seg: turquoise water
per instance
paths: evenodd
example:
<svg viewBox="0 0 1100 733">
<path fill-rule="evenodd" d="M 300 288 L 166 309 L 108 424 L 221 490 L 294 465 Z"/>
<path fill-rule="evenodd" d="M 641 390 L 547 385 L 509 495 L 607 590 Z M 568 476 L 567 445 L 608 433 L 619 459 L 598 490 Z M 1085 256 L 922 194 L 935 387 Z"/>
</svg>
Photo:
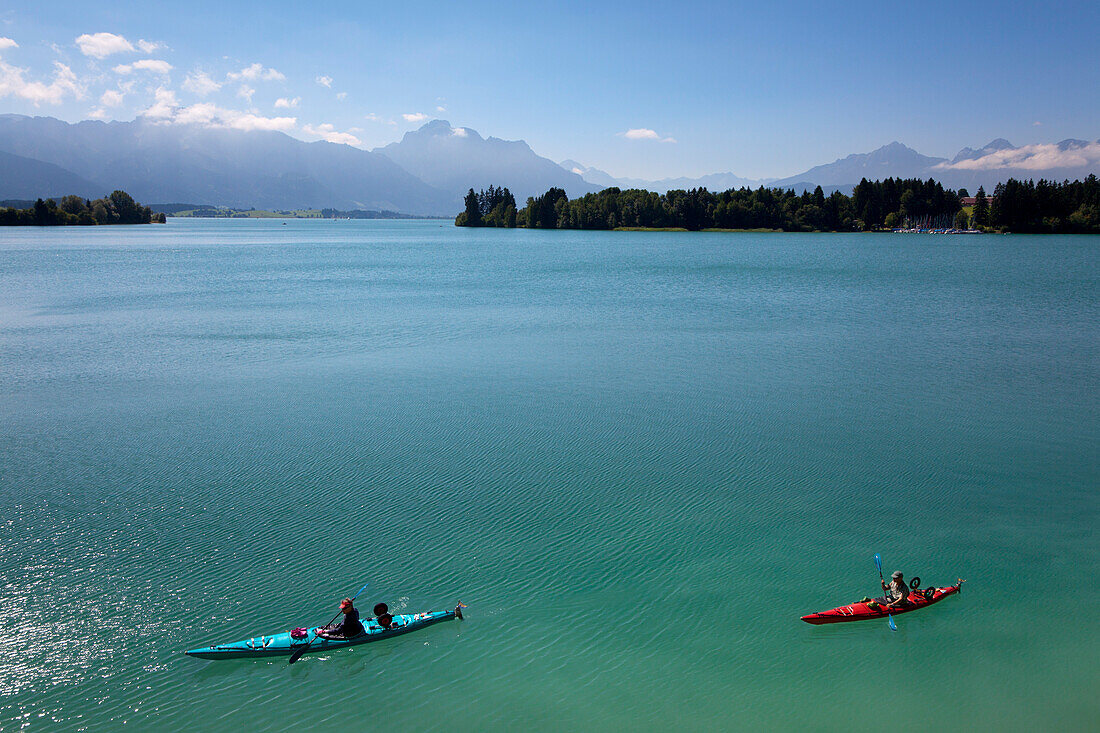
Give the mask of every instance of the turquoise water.
<svg viewBox="0 0 1100 733">
<path fill-rule="evenodd" d="M 424 730 L 849 729 L 903 716 L 939 729 L 1091 728 L 1100 712 L 1100 626 L 1094 619 L 1100 564 L 1100 238 L 605 233 L 461 230 L 441 222 L 171 221 L 167 226 L 0 230 L 0 639 L 0 728 L 211 730 Z M 469 605 L 467 617 L 397 639 L 301 660 L 205 662 L 180 655 L 181 649 L 329 620 L 337 600 L 369 581 L 363 601 L 413 611 Z M 896 620 L 813 628 L 798 618 L 876 592 L 875 552 L 888 566 L 940 586 L 967 577 L 962 594 Z"/>
</svg>

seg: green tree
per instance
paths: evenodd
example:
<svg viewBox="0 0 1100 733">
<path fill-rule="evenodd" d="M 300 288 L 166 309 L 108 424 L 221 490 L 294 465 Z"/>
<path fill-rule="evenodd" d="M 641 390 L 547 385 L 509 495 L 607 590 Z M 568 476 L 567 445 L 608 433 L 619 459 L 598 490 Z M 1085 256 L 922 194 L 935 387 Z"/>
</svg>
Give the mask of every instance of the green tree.
<svg viewBox="0 0 1100 733">
<path fill-rule="evenodd" d="M 990 224 L 990 210 L 988 201 L 985 194 L 984 187 L 980 186 L 976 195 L 976 200 L 973 212 L 973 220 L 976 227 L 988 227 Z"/>
<path fill-rule="evenodd" d="M 465 226 L 477 227 L 482 225 L 482 218 L 477 195 L 471 187 L 465 197 L 465 216 L 466 214 Z"/>
<path fill-rule="evenodd" d="M 970 217 L 965 210 L 960 209 L 956 214 L 954 218 L 953 225 L 954 229 L 968 229 Z"/>
<path fill-rule="evenodd" d="M 61 210 L 69 214 L 78 215 L 86 210 L 85 200 L 79 196 L 71 195 L 67 195 L 62 198 L 60 204 Z"/>
<path fill-rule="evenodd" d="M 148 216 L 143 216 L 142 207 L 138 206 L 132 197 L 124 191 L 116 190 L 108 197 L 112 208 L 116 213 L 119 223 L 125 224 L 148 223 Z"/>
</svg>

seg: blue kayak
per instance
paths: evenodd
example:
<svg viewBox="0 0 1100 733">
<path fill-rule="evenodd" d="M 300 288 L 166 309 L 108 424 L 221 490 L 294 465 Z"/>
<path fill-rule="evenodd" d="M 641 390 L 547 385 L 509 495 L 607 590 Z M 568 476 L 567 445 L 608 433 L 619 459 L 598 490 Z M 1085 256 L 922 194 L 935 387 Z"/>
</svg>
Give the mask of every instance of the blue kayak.
<svg viewBox="0 0 1100 733">
<path fill-rule="evenodd" d="M 355 637 L 331 639 L 318 635 L 318 631 L 324 631 L 319 627 L 310 629 L 300 638 L 294 638 L 290 631 L 255 637 L 249 639 L 188 650 L 185 654 L 198 658 L 216 660 L 265 657 L 288 656 L 309 645 L 305 653 L 324 652 L 390 638 L 421 629 L 439 622 L 462 617 L 461 606 L 451 611 L 436 611 L 407 615 L 393 615 L 390 628 L 382 628 L 374 617 L 363 621 L 364 631 Z"/>
</svg>

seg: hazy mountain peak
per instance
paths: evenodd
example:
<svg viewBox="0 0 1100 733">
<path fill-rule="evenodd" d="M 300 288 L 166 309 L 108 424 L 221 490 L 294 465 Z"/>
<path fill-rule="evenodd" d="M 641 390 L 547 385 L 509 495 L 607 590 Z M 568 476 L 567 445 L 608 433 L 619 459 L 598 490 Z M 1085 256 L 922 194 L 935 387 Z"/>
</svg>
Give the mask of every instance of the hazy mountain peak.
<svg viewBox="0 0 1100 733">
<path fill-rule="evenodd" d="M 824 165 L 817 166 L 803 173 L 773 182 L 772 186 L 796 188 L 806 187 L 811 183 L 825 187 L 852 187 L 863 178 L 870 180 L 880 180 L 888 177 L 903 178 L 916 178 L 927 177 L 929 168 L 946 160 L 945 159 L 925 156 L 896 140 L 868 153 L 857 153 Z"/>
<path fill-rule="evenodd" d="M 437 143 L 449 140 L 453 138 L 456 142 L 465 140 L 474 142 L 483 140 L 477 131 L 467 127 L 454 128 L 447 120 L 432 120 L 415 130 L 406 132 L 402 139 L 402 143 L 420 140 L 422 141 L 433 140 Z"/>
<path fill-rule="evenodd" d="M 424 133 L 438 134 L 443 133 L 449 134 L 453 128 L 447 120 L 437 119 L 436 120 L 432 120 L 421 126 L 418 131 Z"/>
<path fill-rule="evenodd" d="M 1076 139 L 1065 139 L 1056 144 L 1059 150 L 1064 151 L 1083 147 L 1089 144 L 1088 141 Z"/>
<path fill-rule="evenodd" d="M 1002 138 L 996 138 L 981 148 L 977 149 L 966 147 L 959 151 L 951 161 L 952 164 L 967 160 L 973 160 L 989 154 L 1004 150 L 1012 150 L 1016 148 L 1008 141 Z"/>
<path fill-rule="evenodd" d="M 997 151 L 1007 149 L 1014 149 L 1015 146 L 1004 138 L 996 138 L 982 148 L 983 151 Z"/>
<path fill-rule="evenodd" d="M 566 159 L 559 162 L 559 165 L 563 168 L 571 172 L 581 175 L 587 167 L 582 164 L 572 159 Z"/>
<path fill-rule="evenodd" d="M 508 187 L 520 202 L 527 197 L 541 194 L 551 187 L 563 187 L 572 198 L 601 188 L 587 182 L 574 172 L 562 168 L 548 159 L 539 156 L 522 140 L 505 140 L 494 137 L 482 138 L 476 130 L 464 127 L 456 128 L 445 120 L 433 120 L 415 131 L 406 133 L 402 140 L 375 150 L 428 183 L 450 193 L 460 208 L 462 195 L 470 188 L 479 189 L 492 185 Z"/>
<path fill-rule="evenodd" d="M 606 172 L 597 168 L 587 166 L 572 159 L 567 159 L 559 162 L 559 166 L 568 171 L 579 176 L 585 181 L 598 187 L 622 187 L 622 183 L 617 179 Z"/>
</svg>

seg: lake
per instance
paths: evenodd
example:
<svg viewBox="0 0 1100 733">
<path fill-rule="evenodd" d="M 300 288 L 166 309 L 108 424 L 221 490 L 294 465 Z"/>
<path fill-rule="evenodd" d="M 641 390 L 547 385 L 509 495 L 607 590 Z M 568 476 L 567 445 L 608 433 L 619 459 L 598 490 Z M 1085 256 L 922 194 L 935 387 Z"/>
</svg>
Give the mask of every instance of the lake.
<svg viewBox="0 0 1100 733">
<path fill-rule="evenodd" d="M 457 229 L 444 221 L 170 220 L 166 226 L 0 229 L 0 635 L 0 728 L 210 730 L 846 730 L 897 721 L 952 730 L 1086 729 L 1100 716 L 1100 629 L 1091 612 L 1100 599 L 1100 237 L 585 232 Z M 407 612 L 468 606 L 465 621 L 303 660 L 201 662 L 181 650 L 329 620 L 339 600 L 369 581 L 360 608 L 382 601 Z M 879 592 L 873 554 L 928 586 L 968 579 L 960 595 L 895 620 L 810 627 L 798 617 Z"/>
</svg>

